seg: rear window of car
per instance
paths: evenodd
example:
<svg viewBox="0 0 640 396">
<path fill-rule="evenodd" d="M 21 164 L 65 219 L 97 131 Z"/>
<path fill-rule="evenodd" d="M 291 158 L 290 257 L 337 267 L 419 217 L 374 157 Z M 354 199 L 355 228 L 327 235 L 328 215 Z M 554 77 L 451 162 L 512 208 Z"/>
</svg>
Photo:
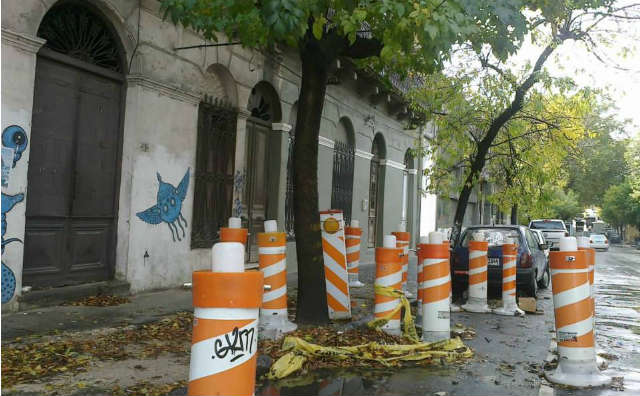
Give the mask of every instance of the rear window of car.
<svg viewBox="0 0 640 396">
<path fill-rule="evenodd" d="M 518 242 L 518 244 L 521 244 L 520 239 L 520 235 L 518 231 L 514 229 L 481 228 L 476 228 L 472 229 L 468 229 L 465 233 L 462 242 L 461 247 L 468 247 L 469 240 L 472 238 L 472 234 L 476 233 L 480 233 L 484 234 L 484 238 L 488 243 L 489 246 L 501 246 L 505 243 L 507 238 L 510 237 L 515 238 Z"/>
<path fill-rule="evenodd" d="M 530 228 L 534 229 L 547 230 L 556 230 L 565 231 L 565 227 L 563 222 L 561 221 L 535 221 L 531 222 Z"/>
<path fill-rule="evenodd" d="M 595 241 L 603 241 L 605 240 L 605 236 L 600 234 L 594 234 L 590 236 L 591 239 Z"/>
</svg>

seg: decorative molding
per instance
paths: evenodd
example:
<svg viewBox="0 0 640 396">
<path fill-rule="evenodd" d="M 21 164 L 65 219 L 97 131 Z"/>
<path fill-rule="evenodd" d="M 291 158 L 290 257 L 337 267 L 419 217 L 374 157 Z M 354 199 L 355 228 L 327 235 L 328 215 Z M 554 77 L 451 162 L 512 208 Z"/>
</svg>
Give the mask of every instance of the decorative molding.
<svg viewBox="0 0 640 396">
<path fill-rule="evenodd" d="M 238 111 L 238 118 L 241 119 L 247 119 L 251 116 L 251 112 L 247 109 L 243 108 L 239 108 Z"/>
<path fill-rule="evenodd" d="M 415 175 L 417 175 L 418 171 L 417 169 L 407 169 L 408 174 Z"/>
<path fill-rule="evenodd" d="M 395 168 L 403 171 L 406 170 L 406 166 L 403 164 L 392 160 L 384 159 L 380 161 L 380 165 Z"/>
<path fill-rule="evenodd" d="M 169 84 L 155 80 L 151 78 L 137 74 L 127 76 L 127 81 L 130 87 L 135 85 L 155 91 L 160 94 L 180 101 L 195 105 L 198 105 L 202 99 L 201 95 L 181 89 Z"/>
<path fill-rule="evenodd" d="M 46 43 L 46 40 L 42 39 L 38 37 L 29 36 L 24 34 L 14 32 L 7 29 L 3 28 L 1 29 L 2 37 L 2 42 L 14 47 L 24 52 L 31 54 L 37 53 L 40 48 Z"/>
<path fill-rule="evenodd" d="M 292 127 L 292 125 L 284 123 L 272 123 L 272 130 L 274 131 L 278 131 L 286 133 L 287 132 L 291 131 Z"/>
<path fill-rule="evenodd" d="M 333 149 L 335 144 L 336 143 L 332 140 L 328 138 L 321 136 L 319 136 L 319 145 L 327 147 L 331 149 Z"/>
<path fill-rule="evenodd" d="M 371 160 L 372 159 L 374 155 L 371 153 L 358 149 L 355 150 L 355 155 L 358 157 L 363 158 L 367 160 Z"/>
</svg>

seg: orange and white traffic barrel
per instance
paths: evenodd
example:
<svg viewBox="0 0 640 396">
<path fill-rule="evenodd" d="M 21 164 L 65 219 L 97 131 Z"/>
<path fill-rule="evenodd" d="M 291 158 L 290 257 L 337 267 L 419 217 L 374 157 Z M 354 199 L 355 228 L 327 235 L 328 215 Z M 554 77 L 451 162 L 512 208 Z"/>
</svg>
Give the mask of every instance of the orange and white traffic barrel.
<svg viewBox="0 0 640 396">
<path fill-rule="evenodd" d="M 364 287 L 363 283 L 359 281 L 359 265 L 361 245 L 361 240 L 362 230 L 359 226 L 359 220 L 351 220 L 351 227 L 345 227 L 345 238 L 347 266 L 349 283 L 349 287 Z"/>
<path fill-rule="evenodd" d="M 482 233 L 473 233 L 473 239 L 469 241 L 468 249 L 469 255 L 468 264 L 469 262 L 468 283 L 468 300 L 461 308 L 466 311 L 480 313 L 485 313 L 491 311 L 487 304 L 487 296 L 488 290 L 487 281 L 488 257 L 487 259 L 488 242 L 484 241 L 484 237 Z"/>
<path fill-rule="evenodd" d="M 341 210 L 329 210 L 320 212 L 320 216 L 322 236 L 322 243 L 328 307 L 329 319 L 346 319 L 351 318 L 351 309 L 346 260 L 346 251 L 343 215 Z"/>
<path fill-rule="evenodd" d="M 416 250 L 417 258 L 417 305 L 415 322 L 416 326 L 422 327 L 422 304 L 424 291 L 423 288 L 423 275 L 424 253 L 424 245 L 429 244 L 429 237 L 423 236 L 419 238 L 419 243 Z"/>
<path fill-rule="evenodd" d="M 590 295 L 592 307 L 592 313 L 594 324 L 594 333 L 595 331 L 595 290 L 594 286 L 595 268 L 595 259 L 596 253 L 595 249 L 591 248 L 590 239 L 587 237 L 577 237 L 578 250 L 585 250 L 587 257 L 587 262 L 589 277 L 590 291 Z"/>
<path fill-rule="evenodd" d="M 611 378 L 601 374 L 596 364 L 595 349 L 595 339 L 593 329 L 592 313 L 587 256 L 585 250 L 578 250 L 577 242 L 575 237 L 563 237 L 560 241 L 560 250 L 550 252 L 550 259 L 556 334 L 559 355 L 558 366 L 555 371 L 545 373 L 546 378 L 551 382 L 578 387 L 599 386 L 611 383 Z"/>
<path fill-rule="evenodd" d="M 212 271 L 197 271 L 193 273 L 192 287 L 194 310 L 193 330 L 188 390 L 188 395 L 253 395 L 255 386 L 259 309 L 262 303 L 263 285 L 263 274 L 258 271 L 244 272 L 244 245 L 234 242 L 216 243 L 212 249 Z"/>
<path fill-rule="evenodd" d="M 241 243 L 246 246 L 248 233 L 247 229 L 241 227 L 241 219 L 237 217 L 230 217 L 229 220 L 228 227 L 220 227 L 220 242 L 236 242 Z"/>
<path fill-rule="evenodd" d="M 458 304 L 454 304 L 452 300 L 452 282 L 450 282 L 449 298 L 450 312 L 461 312 L 462 310 Z M 451 256 L 451 251 L 450 240 L 443 240 L 443 245 L 444 243 L 447 253 L 447 260 L 450 264 Z M 450 270 L 450 277 L 451 275 L 451 268 Z"/>
<path fill-rule="evenodd" d="M 516 302 L 516 264 L 518 252 L 518 247 L 514 238 L 508 238 L 505 244 L 502 245 L 502 300 L 503 306 L 494 310 L 494 313 L 506 316 L 521 316 L 525 314 L 518 306 Z"/>
<path fill-rule="evenodd" d="M 450 268 L 446 246 L 442 242 L 442 234 L 438 232 L 431 232 L 429 235 L 429 243 L 422 246 L 424 259 L 423 264 L 423 279 L 422 284 L 423 292 L 422 315 L 422 341 L 427 342 L 434 342 L 450 338 L 450 318 L 449 295 L 451 281 L 450 272 Z"/>
<path fill-rule="evenodd" d="M 263 294 L 262 305 L 260 312 L 260 333 L 262 337 L 274 339 L 285 333 L 296 330 L 297 326 L 288 320 L 287 299 L 286 243 L 286 233 L 277 231 L 277 222 L 273 220 L 264 221 L 265 232 L 257 235 L 259 259 L 259 267 L 264 276 L 264 284 L 270 286 L 270 290 Z"/>
<path fill-rule="evenodd" d="M 396 238 L 392 235 L 385 235 L 383 239 L 383 247 L 379 247 L 375 249 L 376 273 L 375 286 L 388 287 L 400 291 L 402 287 L 402 249 L 396 248 Z M 400 299 L 376 293 L 373 301 L 375 302 L 374 317 L 378 319 L 386 317 L 396 308 L 400 305 Z M 401 309 L 384 325 L 380 328 L 388 334 L 397 335 L 401 335 L 400 321 L 401 317 Z"/>
<path fill-rule="evenodd" d="M 408 278 L 409 254 L 409 249 L 410 233 L 404 231 L 404 223 L 398 226 L 399 230 L 391 233 L 396 237 L 396 247 L 402 249 L 403 253 L 402 262 L 402 289 L 406 297 L 410 298 L 414 296 L 407 290 Z"/>
</svg>

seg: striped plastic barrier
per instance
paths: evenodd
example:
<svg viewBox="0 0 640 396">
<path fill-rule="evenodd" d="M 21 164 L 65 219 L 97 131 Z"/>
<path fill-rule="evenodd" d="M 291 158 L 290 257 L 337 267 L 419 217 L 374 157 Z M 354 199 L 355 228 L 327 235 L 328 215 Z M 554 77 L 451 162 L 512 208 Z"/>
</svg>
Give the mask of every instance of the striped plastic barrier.
<svg viewBox="0 0 640 396">
<path fill-rule="evenodd" d="M 423 292 L 422 315 L 422 325 L 423 333 L 422 340 L 426 342 L 432 342 L 450 338 L 450 318 L 449 293 L 451 286 L 450 267 L 447 259 L 447 255 L 446 245 L 442 243 L 426 244 L 422 246 L 422 253 L 424 257 L 423 266 L 422 288 Z"/>
<path fill-rule="evenodd" d="M 402 249 L 381 247 L 375 249 L 376 273 L 375 285 L 385 287 L 391 287 L 397 290 L 401 290 L 402 284 L 402 260 L 401 262 Z M 375 301 L 374 315 L 376 319 L 382 318 L 390 314 L 400 303 L 400 299 L 375 293 L 374 301 Z M 386 324 L 382 326 L 382 330 L 390 334 L 397 335 L 401 334 L 400 322 L 401 315 L 400 309 Z"/>
<path fill-rule="evenodd" d="M 408 274 L 409 254 L 409 250 L 410 232 L 396 231 L 394 232 L 390 233 L 396 237 L 396 247 L 402 249 L 402 289 L 407 297 L 412 297 L 412 294 L 407 290 Z"/>
<path fill-rule="evenodd" d="M 248 230 L 244 228 L 236 228 L 220 227 L 220 242 L 237 242 L 241 243 L 246 246 L 248 233 Z"/>
<path fill-rule="evenodd" d="M 417 302 L 416 317 L 415 322 L 417 326 L 422 326 L 422 308 L 424 291 L 423 288 L 423 281 L 424 245 L 428 243 L 428 237 L 420 237 L 419 243 L 416 250 L 417 260 Z"/>
<path fill-rule="evenodd" d="M 609 383 L 611 379 L 601 374 L 596 366 L 595 343 L 592 315 L 593 313 L 591 299 L 588 268 L 586 251 L 577 249 L 577 244 L 574 237 L 565 237 L 560 242 L 560 251 L 550 251 L 550 259 L 555 322 L 559 359 L 559 364 L 555 371 L 546 373 L 547 379 L 555 383 L 579 387 L 598 386 Z"/>
<path fill-rule="evenodd" d="M 275 338 L 283 333 L 289 332 L 294 330 L 298 327 L 288 320 L 287 301 L 286 244 L 286 234 L 283 232 L 266 232 L 264 233 L 258 233 L 257 237 L 259 258 L 259 267 L 264 276 L 264 284 L 270 286 L 270 290 L 263 294 L 262 307 L 260 311 L 260 325 L 261 335 L 270 338 Z"/>
<path fill-rule="evenodd" d="M 361 245 L 361 240 L 362 230 L 358 227 L 350 226 L 352 227 L 345 227 L 345 238 L 347 267 L 348 271 L 349 285 L 351 287 L 364 287 L 363 283 L 359 281 L 359 265 Z"/>
<path fill-rule="evenodd" d="M 459 305 L 453 303 L 452 298 L 452 282 L 450 282 L 449 300 L 450 306 L 450 311 L 453 312 L 461 312 L 461 309 Z M 450 240 L 443 240 L 443 245 L 444 243 L 447 253 L 447 260 L 450 264 L 451 258 L 451 253 Z M 450 277 L 451 275 L 451 268 L 450 270 Z"/>
<path fill-rule="evenodd" d="M 490 312 L 487 302 L 487 269 L 488 263 L 487 258 L 488 242 L 475 240 L 470 240 L 468 248 L 469 254 L 468 296 L 467 303 L 462 306 L 463 310 L 471 312 L 482 313 Z"/>
<path fill-rule="evenodd" d="M 194 315 L 188 390 L 189 396 L 210 395 L 253 395 L 255 387 L 259 308 L 262 302 L 263 284 L 263 274 L 258 271 L 226 273 L 206 271 L 195 271 L 193 275 L 193 293 Z"/>
<path fill-rule="evenodd" d="M 507 316 L 524 315 L 523 311 L 518 308 L 516 301 L 516 263 L 518 251 L 518 246 L 513 243 L 506 243 L 502 245 L 502 297 L 503 307 L 494 310 L 494 313 Z"/>
<path fill-rule="evenodd" d="M 346 251 L 344 233 L 344 224 L 342 210 L 328 210 L 320 212 L 320 216 L 322 235 L 322 242 L 329 317 L 331 319 L 344 319 L 351 318 L 351 310 L 347 268 L 346 265 Z"/>
</svg>

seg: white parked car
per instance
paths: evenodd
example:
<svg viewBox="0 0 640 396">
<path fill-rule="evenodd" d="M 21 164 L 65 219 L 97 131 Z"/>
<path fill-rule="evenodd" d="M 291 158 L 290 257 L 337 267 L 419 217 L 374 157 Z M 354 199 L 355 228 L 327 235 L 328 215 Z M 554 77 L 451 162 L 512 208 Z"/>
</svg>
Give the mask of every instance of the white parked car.
<svg viewBox="0 0 640 396">
<path fill-rule="evenodd" d="M 591 234 L 589 237 L 591 247 L 595 249 L 604 249 L 605 251 L 609 249 L 609 242 L 605 235 L 601 234 Z"/>
<path fill-rule="evenodd" d="M 541 230 L 547 242 L 551 248 L 551 250 L 558 250 L 561 237 L 569 236 L 569 232 L 566 228 L 564 221 L 557 219 L 537 219 L 539 220 L 534 220 L 529 223 L 529 228 L 532 230 Z"/>
</svg>

